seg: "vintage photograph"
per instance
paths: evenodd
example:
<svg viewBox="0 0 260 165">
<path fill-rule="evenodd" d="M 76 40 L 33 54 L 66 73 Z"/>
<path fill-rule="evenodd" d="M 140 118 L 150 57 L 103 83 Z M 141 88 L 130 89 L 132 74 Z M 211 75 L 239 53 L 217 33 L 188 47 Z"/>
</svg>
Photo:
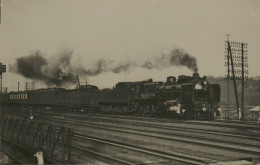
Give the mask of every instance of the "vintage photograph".
<svg viewBox="0 0 260 165">
<path fill-rule="evenodd" d="M 55 164 L 124 165 L 260 165 L 260 0 L 255 0 L 0 0 L 0 164 L 36 164 L 40 165 Z"/>
</svg>

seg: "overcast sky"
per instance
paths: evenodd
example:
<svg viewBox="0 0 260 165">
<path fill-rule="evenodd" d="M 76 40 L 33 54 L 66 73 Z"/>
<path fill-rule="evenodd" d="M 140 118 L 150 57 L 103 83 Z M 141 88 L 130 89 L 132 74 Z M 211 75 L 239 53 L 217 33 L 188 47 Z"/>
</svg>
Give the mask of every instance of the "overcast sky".
<svg viewBox="0 0 260 165">
<path fill-rule="evenodd" d="M 224 57 L 224 42 L 227 32 L 231 34 L 231 40 L 244 42 L 248 42 L 249 70 L 249 76 L 260 76 L 259 56 L 260 52 L 260 0 L 2 0 L 2 8 L 0 30 L 0 62 L 7 65 L 15 63 L 15 59 L 19 57 L 28 55 L 30 51 L 39 50 L 47 57 L 51 58 L 64 49 L 73 51 L 73 57 L 72 62 L 74 66 L 80 64 L 86 68 L 94 61 L 99 58 L 108 58 L 120 62 L 128 60 L 138 61 L 156 56 L 163 53 L 167 53 L 176 48 L 182 48 L 192 56 L 196 57 L 200 75 L 225 76 Z M 191 71 L 184 67 L 177 67 L 173 66 L 160 70 L 154 69 L 150 70 L 142 68 L 134 68 L 129 71 L 126 76 L 127 81 L 138 81 L 150 78 L 157 80 L 164 81 L 168 75 L 177 76 L 183 74 L 192 75 Z M 111 87 L 119 81 L 125 81 L 125 73 L 116 74 L 108 72 L 94 77 L 88 77 L 89 82 L 100 87 Z M 8 86 L 9 89 L 16 89 L 18 80 L 22 83 L 29 80 L 13 73 L 8 72 L 4 74 L 3 86 Z"/>
</svg>

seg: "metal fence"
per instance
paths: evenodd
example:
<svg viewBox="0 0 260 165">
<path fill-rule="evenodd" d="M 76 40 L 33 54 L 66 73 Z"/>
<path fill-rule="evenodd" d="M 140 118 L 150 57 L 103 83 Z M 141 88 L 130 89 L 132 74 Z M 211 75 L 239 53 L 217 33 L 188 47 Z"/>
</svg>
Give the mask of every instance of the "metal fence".
<svg viewBox="0 0 260 165">
<path fill-rule="evenodd" d="M 235 105 L 231 105 L 228 110 L 227 105 L 222 105 L 221 107 L 222 111 L 220 113 L 220 119 L 225 120 L 239 120 L 238 115 L 241 117 L 241 111 L 239 115 L 236 109 Z M 247 105 L 245 106 L 244 115 L 244 121 L 246 121 L 259 122 L 260 112 L 258 111 L 250 111 L 251 107 L 252 108 L 256 106 Z"/>
</svg>

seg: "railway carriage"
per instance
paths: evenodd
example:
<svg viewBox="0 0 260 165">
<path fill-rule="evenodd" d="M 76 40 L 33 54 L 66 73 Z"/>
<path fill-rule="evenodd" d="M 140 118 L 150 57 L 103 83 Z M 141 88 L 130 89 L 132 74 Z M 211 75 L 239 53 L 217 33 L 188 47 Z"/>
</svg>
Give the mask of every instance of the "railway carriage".
<svg viewBox="0 0 260 165">
<path fill-rule="evenodd" d="M 30 91 L 28 99 L 28 104 L 38 106 L 50 106 L 59 105 L 61 101 L 60 102 L 60 98 L 65 90 L 66 89 L 60 88 L 49 88 L 47 89 L 40 89 L 32 91 Z"/>
<path fill-rule="evenodd" d="M 97 87 L 92 85 L 86 85 L 84 86 L 80 86 L 78 89 L 66 90 L 63 91 L 60 96 L 60 105 L 64 107 L 65 106 L 73 107 L 74 110 L 79 111 L 79 110 L 84 111 L 93 110 L 93 108 L 96 109 L 98 104 L 97 102 L 99 93 L 99 91 Z"/>
<path fill-rule="evenodd" d="M 6 96 L 6 103 L 11 104 L 28 104 L 29 92 L 25 91 L 20 91 L 22 92 L 11 92 L 7 94 L 6 94 L 5 98 Z"/>
</svg>

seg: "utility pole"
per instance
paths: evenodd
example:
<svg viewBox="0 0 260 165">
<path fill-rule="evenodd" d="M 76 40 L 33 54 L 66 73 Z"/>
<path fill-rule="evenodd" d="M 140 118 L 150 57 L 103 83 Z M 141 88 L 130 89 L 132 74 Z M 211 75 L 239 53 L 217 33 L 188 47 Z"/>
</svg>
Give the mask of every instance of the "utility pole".
<svg viewBox="0 0 260 165">
<path fill-rule="evenodd" d="M 18 81 L 18 93 L 19 91 L 20 81 L 19 83 Z"/>
<path fill-rule="evenodd" d="M 238 116 L 238 121 L 239 119 L 239 105 L 238 96 L 237 89 L 236 80 L 234 68 L 234 64 L 232 55 L 232 51 L 231 46 L 229 41 L 227 41 L 228 43 L 228 49 L 230 57 L 231 63 L 232 73 L 232 77 L 234 85 L 235 95 L 236 99 L 236 103 Z"/>
<path fill-rule="evenodd" d="M 242 57 L 241 55 L 242 60 L 241 58 L 242 62 L 242 108 L 241 106 L 242 114 L 242 121 L 244 121 L 244 50 L 243 49 L 244 45 L 242 42 L 241 47 L 241 51 Z"/>
<path fill-rule="evenodd" d="M 75 78 L 76 80 L 76 87 L 77 89 L 80 88 L 80 83 L 79 76 L 77 74 Z"/>
<path fill-rule="evenodd" d="M 229 34 L 227 34 L 227 36 L 228 40 L 224 43 L 226 43 L 225 46 L 226 46 L 225 51 L 227 60 L 226 64 L 227 68 L 227 76 L 226 74 L 227 80 L 227 93 L 228 91 L 227 97 L 228 95 L 227 101 L 228 107 L 229 109 L 229 86 L 230 70 L 230 59 L 231 61 L 232 77 L 234 84 L 235 93 L 237 109 L 238 113 L 238 119 L 244 120 L 244 87 L 245 77 L 247 80 L 248 76 L 248 70 L 245 70 L 245 68 L 248 68 L 247 46 L 247 43 L 237 42 L 233 41 L 229 41 Z M 243 82 L 241 83 L 242 89 L 242 97 L 241 102 L 242 100 L 241 108 L 241 112 L 239 109 L 238 96 L 236 81 L 236 79 L 239 79 Z"/>
<path fill-rule="evenodd" d="M 125 71 L 125 83 L 126 81 L 126 69 Z"/>
<path fill-rule="evenodd" d="M 2 73 L 5 73 L 6 71 L 6 65 L 2 65 L 2 63 L 0 63 L 0 93 L 4 92 L 2 90 Z"/>
<path fill-rule="evenodd" d="M 244 113 L 245 115 L 244 108 L 244 86 L 245 78 L 248 78 L 248 71 L 247 69 L 245 73 L 245 68 L 248 68 L 247 58 L 248 57 L 244 55 L 247 55 L 247 43 L 241 43 L 241 58 L 242 64 L 241 62 L 242 66 L 241 64 L 242 68 L 242 108 L 241 106 L 242 112 L 242 120 L 244 120 Z M 246 74 L 247 76 L 244 75 Z"/>
<path fill-rule="evenodd" d="M 229 84 L 230 74 L 230 60 L 229 56 L 230 58 L 229 52 L 227 49 L 227 57 L 226 55 L 227 59 L 227 69 L 228 67 L 227 72 L 227 109 L 229 112 L 230 108 L 230 94 L 229 96 L 230 93 L 230 89 L 229 91 L 230 84 L 229 86 L 230 82 Z M 226 34 L 227 38 L 227 41 L 229 41 L 230 34 Z"/>
</svg>

